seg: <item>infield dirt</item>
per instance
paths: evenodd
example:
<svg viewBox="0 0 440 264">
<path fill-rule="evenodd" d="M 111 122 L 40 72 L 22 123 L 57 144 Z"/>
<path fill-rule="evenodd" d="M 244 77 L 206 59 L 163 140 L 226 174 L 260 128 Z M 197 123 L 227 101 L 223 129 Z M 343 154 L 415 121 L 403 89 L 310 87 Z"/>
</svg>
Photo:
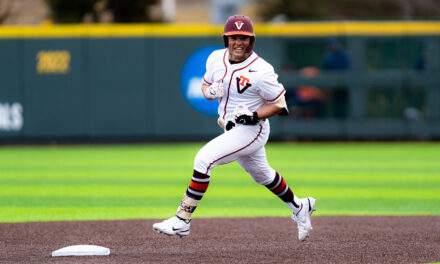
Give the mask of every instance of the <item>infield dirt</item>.
<svg viewBox="0 0 440 264">
<path fill-rule="evenodd" d="M 298 241 L 295 223 L 287 217 L 283 218 L 247 218 L 193 219 L 189 238 L 170 237 L 152 231 L 152 224 L 158 220 L 98 221 L 18 223 L 0 223 L 0 263 L 217 263 L 377 263 L 426 263 L 440 261 L 440 216 L 314 216 L 312 220 L 313 228 L 310 238 L 305 242 Z M 51 257 L 51 251 L 74 244 L 91 244 L 109 247 L 112 253 L 108 256 L 62 257 Z"/>
</svg>

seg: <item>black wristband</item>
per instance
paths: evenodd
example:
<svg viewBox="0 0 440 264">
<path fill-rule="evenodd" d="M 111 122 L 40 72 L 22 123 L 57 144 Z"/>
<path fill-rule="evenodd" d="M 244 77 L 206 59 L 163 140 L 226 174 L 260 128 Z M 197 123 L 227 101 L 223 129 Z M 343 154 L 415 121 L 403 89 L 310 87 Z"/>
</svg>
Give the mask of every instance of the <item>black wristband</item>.
<svg viewBox="0 0 440 264">
<path fill-rule="evenodd" d="M 255 110 L 253 113 L 252 124 L 257 124 L 260 120 L 260 119 L 257 112 Z"/>
</svg>

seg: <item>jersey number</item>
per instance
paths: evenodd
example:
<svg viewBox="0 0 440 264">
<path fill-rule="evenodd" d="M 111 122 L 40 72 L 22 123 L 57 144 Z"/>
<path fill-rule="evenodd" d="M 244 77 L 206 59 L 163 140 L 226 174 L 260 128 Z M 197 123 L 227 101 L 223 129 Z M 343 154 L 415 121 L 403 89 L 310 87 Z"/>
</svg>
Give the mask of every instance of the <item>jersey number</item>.
<svg viewBox="0 0 440 264">
<path fill-rule="evenodd" d="M 249 88 L 252 84 L 248 82 L 251 81 L 247 78 L 243 76 L 239 76 L 241 77 L 236 77 L 237 83 L 237 90 L 239 94 L 241 94 L 245 92 L 245 90 Z M 243 87 L 243 88 L 240 87 L 244 86 Z"/>
</svg>

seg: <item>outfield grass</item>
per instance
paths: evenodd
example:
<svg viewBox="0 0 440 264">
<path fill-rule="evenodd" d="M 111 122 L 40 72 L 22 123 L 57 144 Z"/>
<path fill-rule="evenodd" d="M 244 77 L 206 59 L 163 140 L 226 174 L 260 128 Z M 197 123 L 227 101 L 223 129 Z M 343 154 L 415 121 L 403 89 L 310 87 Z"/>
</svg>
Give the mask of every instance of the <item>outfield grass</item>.
<svg viewBox="0 0 440 264">
<path fill-rule="evenodd" d="M 0 222 L 111 219 L 161 218 L 172 216 L 189 183 L 192 172 L 193 158 L 202 144 L 153 144 L 97 146 L 16 146 L 0 147 Z M 435 143 L 270 143 L 266 147 L 270 164 L 281 173 L 298 196 L 314 196 L 317 200 L 317 215 L 413 215 L 440 214 L 440 144 Z M 257 185 L 237 163 L 216 167 L 212 174 L 210 186 L 196 213 L 196 217 L 227 217 L 286 216 L 291 213 L 285 204 L 262 186 Z"/>
</svg>

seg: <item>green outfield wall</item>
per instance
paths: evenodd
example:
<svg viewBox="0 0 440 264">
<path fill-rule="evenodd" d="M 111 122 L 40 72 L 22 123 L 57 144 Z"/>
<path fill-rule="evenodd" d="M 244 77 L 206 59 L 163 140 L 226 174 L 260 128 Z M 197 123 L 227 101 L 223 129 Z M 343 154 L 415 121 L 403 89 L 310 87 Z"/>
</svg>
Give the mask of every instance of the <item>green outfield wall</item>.
<svg viewBox="0 0 440 264">
<path fill-rule="evenodd" d="M 188 66 L 188 58 L 204 47 L 221 46 L 222 26 L 187 25 L 137 24 L 133 25 L 88 25 L 0 27 L 0 138 L 1 142 L 44 140 L 193 140 L 209 138 L 221 132 L 216 123 L 216 117 L 196 110 L 188 101 L 182 87 L 182 69 Z M 343 21 L 339 22 L 302 22 L 282 24 L 263 24 L 255 26 L 257 38 L 255 51 L 273 65 L 287 91 L 287 97 L 291 115 L 286 117 L 277 117 L 272 120 L 272 137 L 280 139 L 309 138 L 396 138 L 400 139 L 411 138 L 433 139 L 440 138 L 440 21 L 394 22 L 365 22 Z M 323 62 L 330 42 L 337 42 L 349 57 L 349 68 L 341 70 L 327 69 Z"/>
</svg>

